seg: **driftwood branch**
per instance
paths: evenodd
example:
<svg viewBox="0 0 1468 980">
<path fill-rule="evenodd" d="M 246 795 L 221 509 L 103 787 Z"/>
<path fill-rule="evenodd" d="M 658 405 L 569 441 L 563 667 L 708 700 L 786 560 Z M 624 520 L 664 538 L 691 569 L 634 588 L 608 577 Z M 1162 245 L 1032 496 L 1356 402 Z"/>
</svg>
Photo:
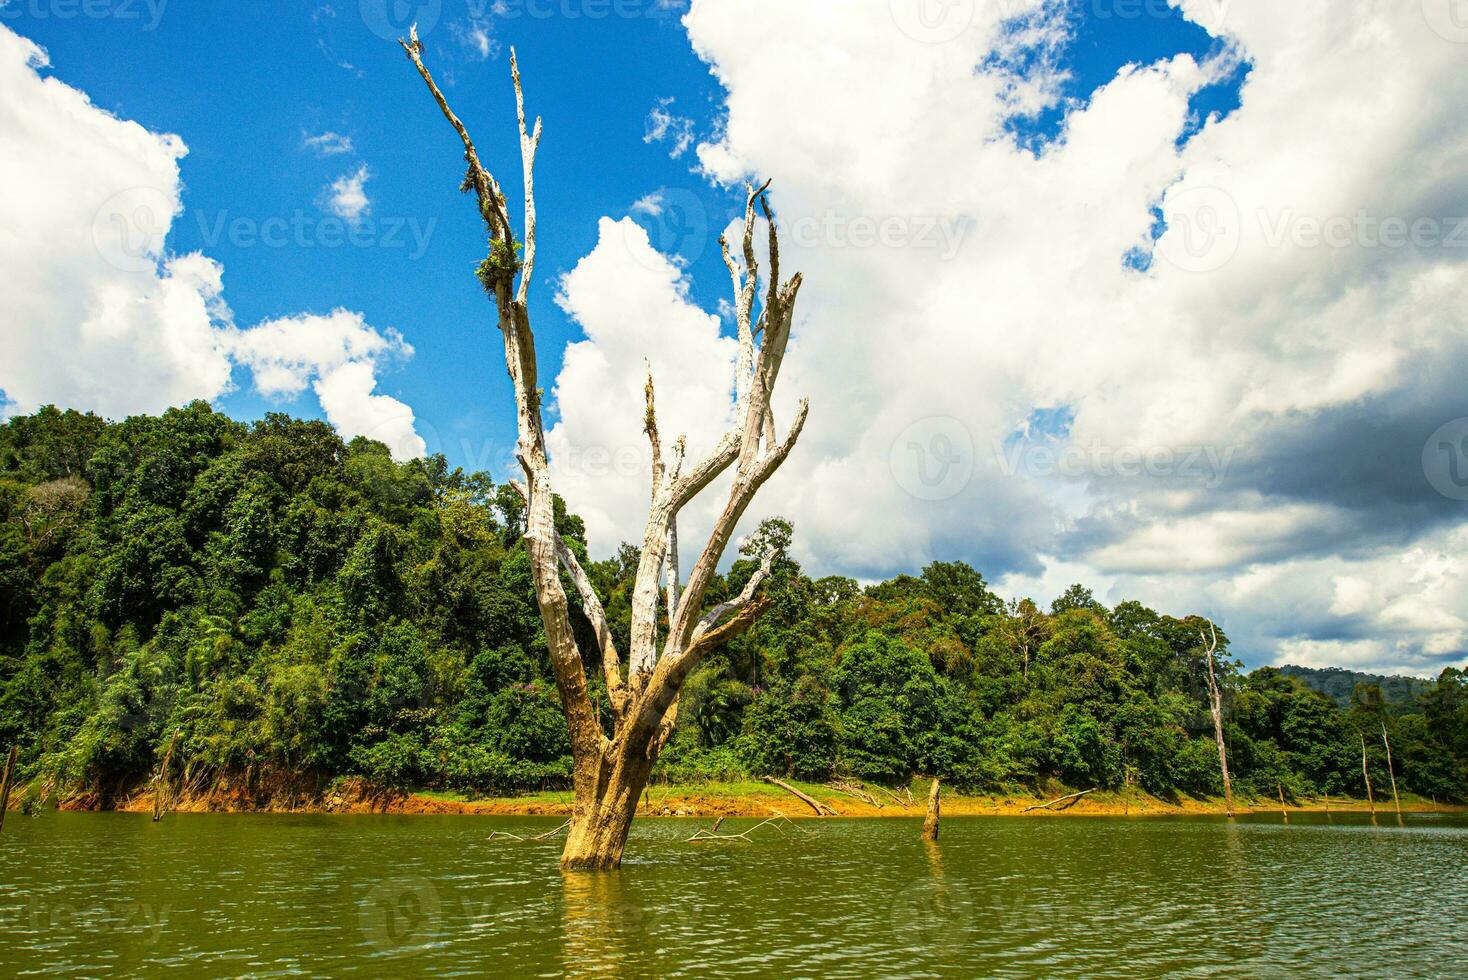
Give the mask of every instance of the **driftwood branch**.
<svg viewBox="0 0 1468 980">
<path fill-rule="evenodd" d="M 1027 813 L 1034 810 L 1054 808 L 1056 805 L 1070 801 L 1073 803 L 1086 795 L 1096 792 L 1096 788 L 1092 788 L 1081 792 L 1070 794 L 1042 803 L 1036 804 L 1026 808 L 1022 813 Z"/>
<path fill-rule="evenodd" d="M 859 785 L 847 782 L 827 782 L 826 787 L 849 796 L 878 809 L 883 808 L 883 803 L 872 794 Z"/>
<path fill-rule="evenodd" d="M 836 815 L 836 811 L 830 807 L 796 788 L 788 783 L 768 775 L 763 777 L 763 781 L 783 789 L 795 796 L 810 807 L 819 816 Z"/>
<path fill-rule="evenodd" d="M 571 822 L 569 819 L 553 829 L 543 833 L 526 837 L 506 831 L 493 831 L 487 840 L 491 842 L 498 840 L 509 840 L 517 842 L 539 842 L 553 838 L 568 830 Z"/>
<path fill-rule="evenodd" d="M 700 829 L 687 839 L 688 843 L 723 841 L 739 841 L 752 842 L 750 835 L 754 832 L 768 825 L 774 825 L 776 830 L 781 830 L 779 821 L 790 823 L 789 819 L 782 814 L 768 818 L 740 833 L 720 834 L 719 830 L 724 821 L 725 817 L 719 817 L 710 829 Z"/>
<path fill-rule="evenodd" d="M 877 789 L 889 797 L 899 806 L 906 808 L 913 805 L 909 788 L 908 792 L 908 797 L 906 799 L 889 789 L 878 784 Z"/>
</svg>

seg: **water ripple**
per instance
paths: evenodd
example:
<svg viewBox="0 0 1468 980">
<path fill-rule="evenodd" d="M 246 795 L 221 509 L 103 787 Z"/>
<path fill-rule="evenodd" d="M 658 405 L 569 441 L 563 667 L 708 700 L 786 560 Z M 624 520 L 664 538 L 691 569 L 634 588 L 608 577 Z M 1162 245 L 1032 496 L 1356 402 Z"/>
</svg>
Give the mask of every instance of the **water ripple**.
<svg viewBox="0 0 1468 980">
<path fill-rule="evenodd" d="M 1466 959 L 1468 824 L 1462 817 L 1294 817 L 1288 827 L 1275 819 L 949 819 L 937 847 L 920 843 L 915 820 L 818 821 L 784 837 L 766 832 L 755 844 L 688 846 L 691 821 L 644 820 L 636 828 L 623 873 L 562 876 L 555 845 L 489 843 L 492 829 L 531 834 L 556 825 L 550 818 L 173 815 L 160 824 L 123 814 L 53 814 L 8 822 L 0 863 L 0 976 L 137 976 L 166 970 L 195 975 L 269 977 L 396 974 L 582 976 L 1098 976 L 1454 975 Z"/>
</svg>

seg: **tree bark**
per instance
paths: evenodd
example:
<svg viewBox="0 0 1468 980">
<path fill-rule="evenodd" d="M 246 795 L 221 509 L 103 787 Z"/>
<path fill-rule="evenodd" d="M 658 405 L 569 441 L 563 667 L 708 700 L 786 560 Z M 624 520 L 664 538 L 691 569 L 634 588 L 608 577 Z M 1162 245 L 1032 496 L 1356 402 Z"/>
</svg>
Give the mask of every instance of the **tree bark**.
<svg viewBox="0 0 1468 980">
<path fill-rule="evenodd" d="M 1367 762 L 1367 755 L 1364 734 L 1358 732 L 1361 741 L 1363 774 L 1370 811 L 1374 816 L 1375 812 L 1374 800 Z"/>
<path fill-rule="evenodd" d="M 763 781 L 782 788 L 808 805 L 818 816 L 835 815 L 835 811 L 814 798 L 796 788 L 788 783 L 768 775 L 763 777 Z"/>
<path fill-rule="evenodd" d="M 1021 813 L 1027 813 L 1035 810 L 1044 809 L 1049 809 L 1058 804 L 1069 801 L 1078 801 L 1079 799 L 1096 791 L 1096 789 L 1092 788 L 1087 790 L 1065 795 L 1045 802 L 1035 804 L 1026 808 Z"/>
<path fill-rule="evenodd" d="M 1217 648 L 1216 631 L 1210 621 L 1211 643 L 1204 637 L 1206 647 L 1207 675 L 1211 714 L 1214 724 L 1217 747 L 1225 796 L 1227 816 L 1234 817 L 1234 808 L 1222 720 L 1221 692 L 1216 680 L 1214 668 L 1214 655 Z"/>
<path fill-rule="evenodd" d="M 169 789 L 169 768 L 173 749 L 180 733 L 177 729 L 171 737 L 160 766 L 159 772 L 155 785 L 152 818 L 153 822 L 159 822 L 171 804 L 171 795 Z"/>
<path fill-rule="evenodd" d="M 1395 809 L 1399 816 L 1402 812 L 1397 787 L 1395 780 L 1391 749 L 1387 732 L 1383 721 L 1381 726 L 1382 730 L 1382 735 L 1387 757 L 1388 769 L 1392 789 Z"/>
<path fill-rule="evenodd" d="M 500 186 L 483 163 L 464 123 L 455 115 L 426 65 L 415 28 L 402 46 L 444 116 L 461 140 L 468 168 L 463 187 L 474 192 L 490 248 L 478 276 L 496 306 L 507 368 L 515 391 L 518 436 L 516 454 L 525 482 L 514 484 L 527 501 L 525 543 L 557 688 L 570 734 L 575 802 L 561 866 L 570 869 L 602 870 L 619 867 L 636 807 L 659 755 L 673 731 L 680 688 L 707 653 L 746 631 L 767 604 L 759 593 L 777 555 L 769 554 L 740 596 L 705 611 L 704 600 L 717 565 L 754 496 L 790 454 L 803 429 L 809 406 L 802 401 L 783 439 L 776 433 L 771 402 L 793 323 L 801 276 L 780 280 L 778 233 L 766 195 L 769 184 L 747 187 L 740 266 L 723 237 L 719 240 L 734 289 L 739 352 L 734 383 L 735 422 L 704 460 L 687 466 L 685 440 L 676 440 L 666 461 L 658 429 L 651 370 L 647 379 L 644 427 L 652 449 L 652 498 L 632 594 L 632 611 L 626 675 L 599 596 L 557 530 L 528 301 L 535 257 L 534 161 L 542 131 L 540 119 L 528 128 L 516 52 L 509 52 L 525 188 L 523 262 Z M 680 585 L 677 518 L 681 509 L 730 469 L 734 473 L 725 504 L 687 580 Z M 608 737 L 592 701 L 561 578 L 564 569 L 594 632 L 613 716 Z M 768 290 L 754 318 L 760 277 L 754 243 L 756 203 L 768 223 Z M 665 597 L 668 629 L 663 641 L 658 613 L 659 595 Z"/>
<path fill-rule="evenodd" d="M 4 822 L 11 790 L 11 786 L 18 755 L 18 745 L 13 745 L 9 753 L 3 774 L 0 778 L 0 831 L 3 831 Z"/>
<path fill-rule="evenodd" d="M 940 827 L 940 802 L 941 792 L 940 781 L 936 776 L 931 783 L 927 811 L 921 835 L 923 840 L 932 841 L 938 840 Z"/>
</svg>

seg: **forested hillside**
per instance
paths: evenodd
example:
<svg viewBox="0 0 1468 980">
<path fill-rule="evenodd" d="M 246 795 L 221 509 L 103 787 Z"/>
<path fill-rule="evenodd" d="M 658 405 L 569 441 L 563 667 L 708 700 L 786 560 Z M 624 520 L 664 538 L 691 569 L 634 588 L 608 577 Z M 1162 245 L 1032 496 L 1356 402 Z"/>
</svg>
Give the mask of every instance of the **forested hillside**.
<svg viewBox="0 0 1468 980">
<path fill-rule="evenodd" d="M 343 443 L 328 425 L 276 415 L 246 426 L 199 404 L 111 425 L 93 416 L 47 409 L 0 426 L 0 745 L 21 744 L 21 773 L 61 792 L 97 792 L 103 801 L 146 780 L 176 731 L 175 760 L 198 783 L 225 777 L 269 793 L 282 786 L 322 788 L 341 775 L 359 775 L 379 784 L 486 793 L 566 784 L 570 755 L 520 538 L 521 502 L 511 488 L 448 468 L 441 458 L 397 465 L 379 443 Z M 1165 616 L 1130 601 L 1108 610 L 1078 585 L 1045 611 L 1028 602 L 1005 606 L 970 566 L 944 562 L 866 589 L 845 578 L 810 579 L 788 558 L 777 561 L 763 620 L 697 671 L 683 693 L 678 729 L 659 766 L 659 778 L 689 780 L 769 773 L 817 780 L 839 772 L 887 783 L 928 772 L 966 789 L 1004 789 L 1054 776 L 1075 787 L 1136 785 L 1161 795 L 1222 791 L 1206 700 L 1201 619 Z M 1379 689 L 1361 684 L 1346 709 L 1273 668 L 1242 676 L 1225 656 L 1222 678 L 1232 770 L 1241 789 L 1361 794 L 1360 732 L 1364 734 L 1377 785 L 1388 783 L 1380 726 L 1388 728 L 1402 788 L 1447 799 L 1468 796 L 1468 713 L 1462 672 L 1449 669 L 1421 695 L 1417 713 L 1386 711 Z M 624 546 L 616 559 L 586 563 L 615 630 L 626 630 L 634 551 Z M 738 591 L 768 549 L 789 541 L 790 525 L 770 520 L 710 592 L 711 603 Z M 582 522 L 561 511 L 560 531 L 585 558 Z"/>
<path fill-rule="evenodd" d="M 1359 685 L 1377 688 L 1387 709 L 1394 713 L 1414 713 L 1422 710 L 1422 698 L 1433 690 L 1435 683 L 1416 677 L 1364 673 L 1336 667 L 1314 668 L 1291 665 L 1283 665 L 1278 668 L 1283 675 L 1298 678 L 1308 687 L 1328 696 L 1344 709 L 1349 707 Z"/>
</svg>

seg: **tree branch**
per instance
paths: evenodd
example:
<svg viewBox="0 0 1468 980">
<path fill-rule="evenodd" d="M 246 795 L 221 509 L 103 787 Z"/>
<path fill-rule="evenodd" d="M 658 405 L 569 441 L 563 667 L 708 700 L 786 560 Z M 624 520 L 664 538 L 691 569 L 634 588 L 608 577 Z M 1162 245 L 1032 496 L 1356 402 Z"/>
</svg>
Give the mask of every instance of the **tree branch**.
<svg viewBox="0 0 1468 980">
<path fill-rule="evenodd" d="M 770 552 L 737 597 L 715 606 L 700 619 L 693 632 L 690 643 L 694 646 L 729 613 L 738 611 L 751 601 L 759 588 L 771 573 L 772 567 L 779 554 L 778 549 Z"/>
<path fill-rule="evenodd" d="M 536 244 L 536 222 L 533 174 L 535 158 L 542 132 L 542 120 L 537 116 L 532 134 L 527 133 L 523 94 L 515 51 L 512 46 L 510 54 L 511 71 L 516 98 L 518 123 L 522 158 L 525 201 L 525 233 L 523 261 L 517 296 L 517 301 L 522 307 L 526 303 L 535 260 Z"/>
<path fill-rule="evenodd" d="M 602 659 L 604 678 L 615 714 L 620 717 L 625 709 L 627 697 L 620 669 L 620 658 L 609 626 L 604 607 L 589 578 L 563 536 L 556 534 L 556 551 L 559 562 L 569 575 L 582 601 L 582 609 L 596 636 Z M 528 494 L 523 484 L 517 481 L 509 481 L 511 485 L 528 504 Z"/>
<path fill-rule="evenodd" d="M 498 311 L 498 324 L 504 344 L 506 365 L 515 387 L 518 437 L 517 454 L 526 473 L 527 506 L 525 540 L 552 669 L 566 717 L 573 751 L 578 798 L 594 796 L 602 759 L 609 746 L 591 701 L 582 660 L 570 622 L 568 601 L 559 576 L 561 542 L 555 528 L 554 499 L 549 474 L 537 377 L 534 338 L 525 304 L 512 297 L 509 275 L 489 283 Z M 493 259 L 498 238 L 513 257 L 513 236 L 498 184 L 483 166 L 464 125 L 453 112 L 423 61 L 423 48 L 415 29 L 403 46 L 444 115 L 464 143 L 469 179 L 477 193 L 480 214 L 488 225 Z M 530 151 L 522 162 L 529 175 L 536 138 L 523 137 L 522 151 Z M 533 215 L 533 204 L 527 199 L 527 214 Z M 516 78 L 517 100 L 522 100 Z"/>
<path fill-rule="evenodd" d="M 468 165 L 468 176 L 473 183 L 480 206 L 481 216 L 490 223 L 491 237 L 501 237 L 508 242 L 512 240 L 509 221 L 503 206 L 503 196 L 497 183 L 481 162 L 474 144 L 461 120 L 453 112 L 422 59 L 423 47 L 418 37 L 415 23 L 410 32 L 410 39 L 406 42 L 399 39 L 399 43 L 413 62 L 445 117 L 459 135 L 465 147 L 465 158 Z"/>
</svg>

